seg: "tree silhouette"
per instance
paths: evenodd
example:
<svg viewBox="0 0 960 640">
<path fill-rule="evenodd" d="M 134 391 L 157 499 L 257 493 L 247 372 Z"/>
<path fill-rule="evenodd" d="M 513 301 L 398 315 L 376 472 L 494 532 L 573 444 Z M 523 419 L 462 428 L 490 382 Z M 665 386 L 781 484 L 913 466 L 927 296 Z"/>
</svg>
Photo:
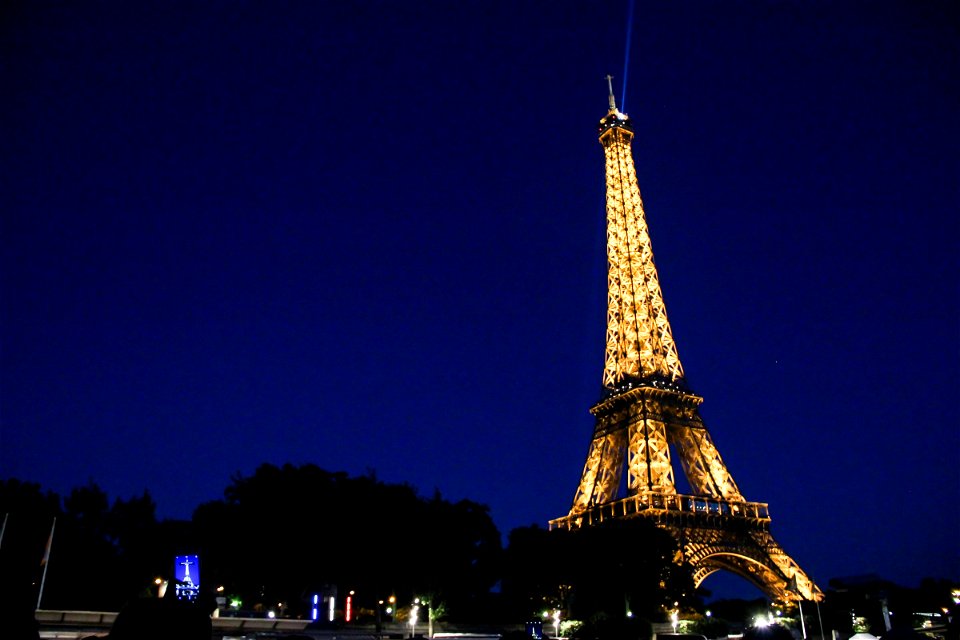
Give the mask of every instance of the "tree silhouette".
<svg viewBox="0 0 960 640">
<path fill-rule="evenodd" d="M 65 499 L 32 483 L 14 479 L 0 480 L 0 517 L 7 516 L 2 545 L 4 602 L 35 605 L 43 569 L 41 562 L 54 518 L 57 522 L 43 595 L 43 608 L 114 611 L 146 595 L 157 595 L 153 577 L 171 578 L 174 556 L 197 553 L 201 558 L 202 587 L 224 586 L 226 593 L 241 596 L 245 609 L 282 607 L 282 615 L 307 617 L 310 596 L 328 588 L 337 589 L 340 603 L 348 591 L 354 591 L 354 617 L 360 623 L 375 620 L 379 601 L 395 595 L 397 607 L 407 608 L 416 596 L 445 611 L 449 622 L 491 623 L 528 621 L 546 609 L 562 608 L 565 618 L 586 621 L 579 638 L 640 638 L 649 621 L 664 621 L 664 612 L 674 607 L 700 609 L 689 570 L 673 562 L 677 544 L 667 533 L 645 519 L 616 520 L 574 531 L 549 531 L 536 526 L 514 529 L 504 550 L 487 506 L 467 500 L 449 502 L 438 492 L 425 500 L 410 485 L 380 483 L 373 472 L 357 477 L 316 467 L 264 464 L 251 477 L 235 476 L 224 491 L 224 498 L 197 506 L 192 521 L 156 520 L 156 506 L 148 493 L 112 501 L 93 481 L 72 491 Z M 851 611 L 882 628 L 881 602 L 899 611 L 953 608 L 950 592 L 959 586 L 954 580 L 926 579 L 914 590 L 878 579 L 845 583 L 833 580 L 821 609 L 826 628 L 849 631 Z M 739 614 L 720 616 L 737 623 Z M 723 614 L 721 603 L 714 603 L 715 614 Z M 628 608 L 635 622 L 625 622 Z"/>
<path fill-rule="evenodd" d="M 529 616 L 545 609 L 561 608 L 566 616 L 586 621 L 601 615 L 614 621 L 624 619 L 628 610 L 635 616 L 653 620 L 662 617 L 663 607 L 693 595 L 692 579 L 687 569 L 672 562 L 677 545 L 670 535 L 644 518 L 626 520 L 612 520 L 583 529 L 546 531 L 537 527 L 521 528 L 511 532 L 506 557 L 503 590 L 507 600 L 523 610 L 513 610 L 513 615 Z"/>
<path fill-rule="evenodd" d="M 245 602 L 269 607 L 283 602 L 292 612 L 306 612 L 309 596 L 325 585 L 335 585 L 341 593 L 353 590 L 355 611 L 374 615 L 378 601 L 394 593 L 402 603 L 427 593 L 448 603 L 450 613 L 467 615 L 473 602 L 493 586 L 500 549 L 499 534 L 485 506 L 465 500 L 452 505 L 438 494 L 424 501 L 411 486 L 382 484 L 372 474 L 354 479 L 341 472 L 331 473 L 309 464 L 301 466 L 264 464 L 250 477 L 236 476 L 225 492 L 225 499 L 201 505 L 193 517 L 206 566 L 227 590 L 241 594 Z"/>
</svg>

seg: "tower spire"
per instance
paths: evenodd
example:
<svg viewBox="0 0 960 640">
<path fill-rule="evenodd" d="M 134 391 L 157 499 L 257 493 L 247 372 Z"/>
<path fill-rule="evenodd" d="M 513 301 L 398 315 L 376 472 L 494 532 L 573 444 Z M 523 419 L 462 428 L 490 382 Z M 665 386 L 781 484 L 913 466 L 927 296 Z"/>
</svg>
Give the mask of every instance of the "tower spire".
<svg viewBox="0 0 960 640">
<path fill-rule="evenodd" d="M 612 76 L 607 75 L 610 110 L 600 121 L 599 140 L 604 149 L 606 172 L 606 199 L 608 290 L 606 349 L 603 385 L 608 392 L 630 383 L 665 383 L 671 386 L 684 386 L 684 374 L 667 316 L 632 155 L 633 126 L 629 117 L 616 109 L 612 86 Z"/>
<path fill-rule="evenodd" d="M 617 111 L 616 107 L 614 94 L 612 86 L 612 76 L 608 74 L 609 75 L 605 76 L 608 82 L 608 87 L 609 91 L 608 98 L 609 107 L 610 111 Z"/>
</svg>

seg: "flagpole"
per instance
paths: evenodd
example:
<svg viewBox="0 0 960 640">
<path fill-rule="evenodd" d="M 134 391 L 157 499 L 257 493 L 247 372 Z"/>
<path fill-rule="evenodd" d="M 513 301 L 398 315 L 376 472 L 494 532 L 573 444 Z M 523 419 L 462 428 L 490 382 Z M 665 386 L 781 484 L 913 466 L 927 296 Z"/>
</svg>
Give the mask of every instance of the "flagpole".
<svg viewBox="0 0 960 640">
<path fill-rule="evenodd" d="M 820 614 L 819 600 L 816 600 L 816 604 L 821 635 L 821 640 L 825 640 L 824 630 L 823 629 L 822 618 Z"/>
<path fill-rule="evenodd" d="M 2 528 L 0 528 L 0 547 L 2 547 L 2 543 L 9 516 L 9 511 L 5 515 L 3 523 Z"/>
<path fill-rule="evenodd" d="M 801 595 L 799 600 L 798 598 L 798 602 L 802 632 L 802 636 L 804 640 L 807 640 L 807 634 L 805 626 L 805 623 L 803 615 L 802 602 L 802 597 Z"/>
<path fill-rule="evenodd" d="M 43 592 L 47 571 L 49 564 L 49 559 L 56 522 L 56 517 L 54 517 L 53 522 L 42 562 L 44 570 L 43 571 L 38 597 L 36 609 L 39 610 Z"/>
<path fill-rule="evenodd" d="M 803 640 L 807 640 L 807 635 L 803 613 L 802 605 L 802 601 L 804 597 L 800 589 L 796 573 L 795 572 L 786 586 L 786 590 L 796 594 L 802 631 L 802 636 Z"/>
</svg>

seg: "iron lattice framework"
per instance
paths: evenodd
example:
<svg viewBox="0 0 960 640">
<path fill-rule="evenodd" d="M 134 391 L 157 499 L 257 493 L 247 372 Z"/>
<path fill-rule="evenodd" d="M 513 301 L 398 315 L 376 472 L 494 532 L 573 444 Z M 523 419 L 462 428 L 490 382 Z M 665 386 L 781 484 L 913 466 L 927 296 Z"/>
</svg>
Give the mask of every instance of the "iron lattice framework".
<svg viewBox="0 0 960 640">
<path fill-rule="evenodd" d="M 616 109 L 611 87 L 608 113 L 599 123 L 599 139 L 605 154 L 608 299 L 603 397 L 591 410 L 596 426 L 580 482 L 569 515 L 550 521 L 550 529 L 587 527 L 609 518 L 647 517 L 678 539 L 680 561 L 691 565 L 696 586 L 715 571 L 726 570 L 742 576 L 777 601 L 822 600 L 823 594 L 776 542 L 769 531 L 770 517 L 766 504 L 746 501 L 723 462 L 698 412 L 703 399 L 689 391 L 667 316 L 654 259 L 631 151 L 633 129 L 629 118 Z M 677 494 L 670 445 L 676 450 L 693 495 Z M 622 483 L 627 497 L 619 495 Z"/>
</svg>

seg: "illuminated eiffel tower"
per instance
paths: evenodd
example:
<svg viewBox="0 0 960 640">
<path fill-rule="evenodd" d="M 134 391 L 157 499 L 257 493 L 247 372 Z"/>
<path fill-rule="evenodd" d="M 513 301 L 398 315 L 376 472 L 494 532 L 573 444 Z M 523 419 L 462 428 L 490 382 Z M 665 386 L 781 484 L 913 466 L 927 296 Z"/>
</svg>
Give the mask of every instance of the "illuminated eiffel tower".
<svg viewBox="0 0 960 640">
<path fill-rule="evenodd" d="M 633 133 L 630 118 L 616 109 L 610 76 L 609 112 L 599 122 L 599 137 L 606 159 L 606 224 L 608 275 L 608 299 L 603 398 L 590 410 L 597 422 L 580 483 L 568 516 L 550 521 L 550 528 L 580 528 L 614 518 L 649 518 L 679 541 L 678 561 L 690 565 L 697 587 L 712 573 L 725 569 L 746 579 L 776 601 L 821 600 L 824 595 L 770 535 L 768 505 L 745 500 L 716 449 L 697 409 L 703 400 L 688 389 L 666 313 L 631 152 Z M 677 493 L 670 445 L 677 451 L 693 496 Z M 624 497 L 620 489 L 624 467 L 627 472 Z"/>
</svg>

